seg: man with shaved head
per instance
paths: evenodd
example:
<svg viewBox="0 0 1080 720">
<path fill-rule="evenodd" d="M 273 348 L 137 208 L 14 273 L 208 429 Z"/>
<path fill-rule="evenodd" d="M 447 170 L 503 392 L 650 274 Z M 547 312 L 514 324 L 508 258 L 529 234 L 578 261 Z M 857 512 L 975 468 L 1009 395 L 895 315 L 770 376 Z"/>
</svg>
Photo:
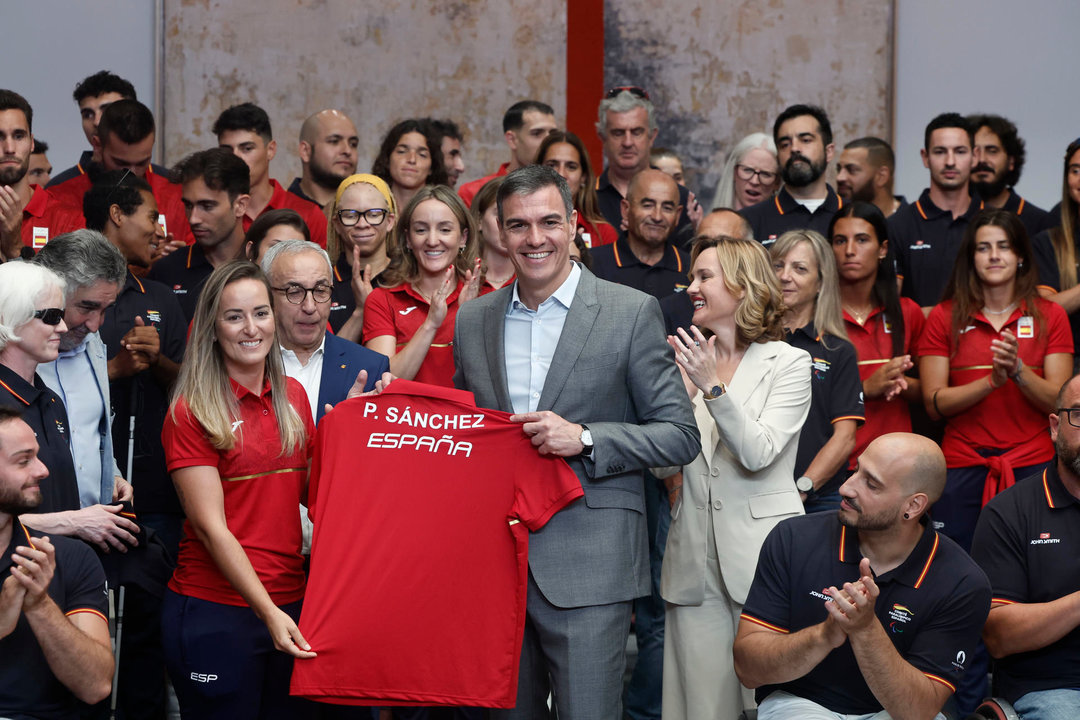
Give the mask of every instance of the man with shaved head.
<svg viewBox="0 0 1080 720">
<path fill-rule="evenodd" d="M 295 195 L 323 207 L 333 200 L 338 186 L 342 180 L 356 172 L 358 157 L 358 133 L 353 122 L 340 110 L 326 109 L 312 115 L 306 119 L 301 128 L 298 153 L 302 164 L 302 176 L 294 179 L 288 190 Z"/>
<path fill-rule="evenodd" d="M 857 470 L 839 490 L 843 500 L 837 514 L 821 513 L 792 518 L 779 523 L 765 541 L 734 643 L 734 665 L 742 684 L 756 689 L 759 720 L 799 717 L 813 719 L 843 716 L 936 717 L 965 672 L 990 606 L 990 587 L 985 575 L 958 545 L 934 530 L 926 513 L 945 487 L 946 465 L 941 449 L 926 437 L 897 432 L 876 438 L 859 457 Z"/>
<path fill-rule="evenodd" d="M 987 649 L 994 658 L 995 694 L 1006 698 L 1023 718 L 1074 719 L 1080 705 L 1080 668 L 1075 659 L 1080 656 L 1080 620 L 1075 609 L 1080 603 L 1080 554 L 1077 550 L 1080 527 L 1080 376 L 1074 376 L 1062 386 L 1048 420 L 1057 458 L 1045 471 L 1027 478 L 993 498 L 983 510 L 975 531 L 971 555 L 988 575 L 992 588 L 992 605 L 983 634 Z"/>
</svg>

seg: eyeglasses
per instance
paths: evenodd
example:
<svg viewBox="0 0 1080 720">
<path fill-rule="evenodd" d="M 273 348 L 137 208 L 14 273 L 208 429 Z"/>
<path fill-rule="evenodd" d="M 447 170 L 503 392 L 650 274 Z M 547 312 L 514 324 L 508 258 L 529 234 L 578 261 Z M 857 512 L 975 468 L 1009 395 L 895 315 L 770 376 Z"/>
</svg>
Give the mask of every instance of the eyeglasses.
<svg viewBox="0 0 1080 720">
<path fill-rule="evenodd" d="M 305 300 L 308 293 L 311 293 L 312 297 L 315 302 L 320 304 L 328 302 L 331 298 L 332 292 L 332 286 L 319 284 L 311 288 L 306 288 L 299 285 L 290 285 L 284 288 L 273 287 L 273 290 L 283 293 L 288 301 L 293 304 L 302 304 Z"/>
<path fill-rule="evenodd" d="M 1080 413 L 1080 408 L 1057 408 L 1055 412 L 1060 413 L 1064 413 L 1070 425 L 1074 427 L 1080 428 L 1080 419 L 1073 415 L 1073 413 Z"/>
<path fill-rule="evenodd" d="M 745 181 L 749 181 L 753 179 L 756 174 L 762 184 L 771 184 L 777 179 L 777 173 L 763 170 L 757 170 L 748 166 L 740 164 L 736 164 L 735 168 L 738 176 Z"/>
<path fill-rule="evenodd" d="M 636 86 L 619 86 L 611 88 L 607 91 L 606 98 L 611 99 L 616 97 L 622 92 L 627 92 L 639 99 L 650 100 L 648 92 L 641 88 Z"/>
<path fill-rule="evenodd" d="M 336 215 L 339 220 L 344 226 L 349 227 L 356 225 L 362 216 L 365 218 L 369 225 L 374 226 L 380 225 L 384 220 L 389 212 L 387 209 L 374 208 L 363 211 L 344 209 L 338 211 Z"/>
<path fill-rule="evenodd" d="M 33 318 L 41 320 L 45 325 L 56 326 L 64 319 L 65 311 L 63 308 L 47 308 L 35 311 Z"/>
</svg>

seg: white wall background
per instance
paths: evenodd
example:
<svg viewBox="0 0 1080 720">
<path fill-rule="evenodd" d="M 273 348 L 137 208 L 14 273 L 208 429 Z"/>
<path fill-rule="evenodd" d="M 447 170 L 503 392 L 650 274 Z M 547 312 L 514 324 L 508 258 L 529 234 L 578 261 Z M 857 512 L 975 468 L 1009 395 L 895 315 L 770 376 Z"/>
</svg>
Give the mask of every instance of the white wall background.
<svg viewBox="0 0 1080 720">
<path fill-rule="evenodd" d="M 90 2 L 73 2 L 69 0 L 21 0 L 3 3 L 3 39 L 0 45 L 0 88 L 14 90 L 26 97 L 34 111 L 33 133 L 49 144 L 48 157 L 57 173 L 75 164 L 81 152 L 90 148 L 80 126 L 78 109 L 72 98 L 75 85 L 85 77 L 105 68 L 132 82 L 139 100 L 156 112 L 155 93 L 155 21 L 157 3 L 151 0 L 94 0 Z"/>
<path fill-rule="evenodd" d="M 896 191 L 914 200 L 930 180 L 919 156 L 926 124 L 938 113 L 948 111 L 964 113 L 988 112 L 1006 116 L 1016 124 L 1027 147 L 1027 160 L 1016 190 L 1045 210 L 1060 202 L 1064 151 L 1069 143 L 1080 135 L 1080 97 L 1076 84 L 1080 49 L 1075 38 L 1080 26 L 1080 2 L 1069 0 L 896 0 L 895 137 L 894 148 L 897 155 Z"/>
</svg>

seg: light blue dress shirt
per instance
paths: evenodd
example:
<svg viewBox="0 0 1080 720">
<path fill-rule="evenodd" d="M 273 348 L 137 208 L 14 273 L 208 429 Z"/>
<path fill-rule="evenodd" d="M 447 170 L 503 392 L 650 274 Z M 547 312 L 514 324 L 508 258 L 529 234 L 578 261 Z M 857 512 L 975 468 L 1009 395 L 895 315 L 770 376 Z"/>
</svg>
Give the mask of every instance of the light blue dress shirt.
<svg viewBox="0 0 1080 720">
<path fill-rule="evenodd" d="M 557 344 L 560 338 L 569 308 L 574 298 L 581 275 L 580 267 L 573 262 L 571 272 L 561 286 L 534 311 L 521 302 L 516 281 L 511 301 L 506 312 L 504 324 L 504 352 L 506 376 L 511 403 L 515 413 L 536 411 Z"/>
<path fill-rule="evenodd" d="M 111 410 L 104 407 L 103 393 L 99 387 L 87 350 L 86 340 L 70 351 L 61 351 L 54 363 L 58 387 L 51 388 L 61 397 L 67 411 L 71 432 L 69 437 L 78 481 L 81 508 L 104 502 L 111 502 L 112 498 L 101 498 L 101 486 L 103 455 L 102 433 L 106 427 L 103 414 Z M 113 461 L 111 457 L 106 460 L 111 466 Z"/>
</svg>

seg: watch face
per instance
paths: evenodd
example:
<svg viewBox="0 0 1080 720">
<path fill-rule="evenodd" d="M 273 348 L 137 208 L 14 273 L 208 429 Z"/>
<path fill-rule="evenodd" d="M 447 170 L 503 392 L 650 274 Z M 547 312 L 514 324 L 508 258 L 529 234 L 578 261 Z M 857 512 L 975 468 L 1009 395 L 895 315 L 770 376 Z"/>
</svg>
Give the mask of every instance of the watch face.
<svg viewBox="0 0 1080 720">
<path fill-rule="evenodd" d="M 810 492 L 813 488 L 813 481 L 806 477 L 800 477 L 796 482 L 797 489 L 801 492 Z"/>
</svg>

